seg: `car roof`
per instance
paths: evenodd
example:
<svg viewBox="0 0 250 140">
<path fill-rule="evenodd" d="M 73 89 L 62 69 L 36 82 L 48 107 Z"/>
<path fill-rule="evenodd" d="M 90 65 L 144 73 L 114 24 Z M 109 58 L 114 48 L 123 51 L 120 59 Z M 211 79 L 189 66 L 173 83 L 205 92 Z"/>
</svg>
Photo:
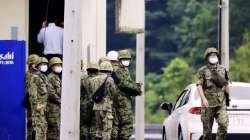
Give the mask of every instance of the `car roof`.
<svg viewBox="0 0 250 140">
<path fill-rule="evenodd" d="M 188 101 L 191 102 L 192 104 L 196 104 L 198 103 L 193 100 L 196 92 L 197 91 L 194 92 L 193 90 L 197 89 L 196 88 L 196 84 L 194 83 L 189 85 L 184 89 L 191 89 L 193 92 L 191 92 L 190 97 L 193 99 Z M 231 82 L 229 86 L 232 87 L 250 87 L 250 83 L 242 82 Z"/>
<path fill-rule="evenodd" d="M 237 86 L 250 87 L 250 83 L 242 82 L 232 82 L 231 81 L 230 86 Z M 191 89 L 197 85 L 194 83 L 189 85 L 184 89 Z"/>
<path fill-rule="evenodd" d="M 237 86 L 250 87 L 250 83 L 240 82 L 233 82 L 229 85 L 232 86 Z"/>
</svg>

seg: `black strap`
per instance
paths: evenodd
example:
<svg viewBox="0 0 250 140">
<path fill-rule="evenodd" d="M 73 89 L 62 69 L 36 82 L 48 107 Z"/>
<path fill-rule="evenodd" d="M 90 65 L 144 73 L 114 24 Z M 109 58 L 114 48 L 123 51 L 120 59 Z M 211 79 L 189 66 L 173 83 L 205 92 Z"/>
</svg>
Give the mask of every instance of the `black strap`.
<svg viewBox="0 0 250 140">
<path fill-rule="evenodd" d="M 98 103 L 102 101 L 105 96 L 105 84 L 108 78 L 108 76 L 107 76 L 101 86 L 97 89 L 95 93 L 92 97 L 93 101 L 96 103 Z"/>
<path fill-rule="evenodd" d="M 218 71 L 213 71 L 209 68 L 208 68 L 210 71 L 212 75 L 212 79 L 211 79 L 214 84 L 219 88 L 221 88 L 227 83 L 228 85 L 228 82 L 227 82 L 229 79 L 226 69 L 224 69 L 225 71 L 225 76 L 224 78 L 220 76 L 217 72 Z M 229 93 L 224 92 L 225 96 L 226 104 L 226 106 L 230 106 L 230 102 L 231 100 L 229 96 Z"/>
</svg>

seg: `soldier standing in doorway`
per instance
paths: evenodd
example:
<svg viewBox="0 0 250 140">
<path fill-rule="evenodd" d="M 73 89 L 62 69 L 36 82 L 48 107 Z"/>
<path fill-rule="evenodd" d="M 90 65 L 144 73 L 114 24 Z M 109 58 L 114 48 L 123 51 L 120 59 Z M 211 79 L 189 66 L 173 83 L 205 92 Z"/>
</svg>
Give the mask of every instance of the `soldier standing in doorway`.
<svg viewBox="0 0 250 140">
<path fill-rule="evenodd" d="M 47 140 L 59 140 L 60 138 L 60 118 L 61 100 L 61 82 L 60 75 L 62 71 L 62 61 L 61 59 L 57 57 L 53 57 L 49 62 L 49 66 L 51 70 L 50 74 L 48 75 L 49 87 L 49 94 L 47 108 L 47 115 L 48 127 Z"/>
<path fill-rule="evenodd" d="M 30 79 L 30 86 L 28 90 L 28 91 L 30 95 L 29 100 L 30 98 L 32 117 L 32 125 L 34 132 L 34 136 L 36 140 L 46 140 L 47 126 L 46 114 L 46 110 L 48 94 L 48 80 L 45 74 L 44 74 L 37 69 L 40 67 L 38 67 L 41 62 L 42 62 L 42 58 L 39 58 L 39 61 L 34 66 L 36 70 L 32 75 Z"/>
<path fill-rule="evenodd" d="M 31 78 L 33 74 L 37 71 L 36 66 L 39 62 L 39 56 L 35 54 L 33 54 L 29 56 L 27 60 L 28 68 L 28 72 L 27 70 L 26 75 L 25 88 L 26 92 L 25 99 L 23 103 L 24 107 L 25 105 L 26 111 L 26 139 L 28 140 L 32 140 L 32 116 L 30 103 L 29 98 L 29 93 L 28 91 L 30 87 L 31 83 Z"/>
</svg>

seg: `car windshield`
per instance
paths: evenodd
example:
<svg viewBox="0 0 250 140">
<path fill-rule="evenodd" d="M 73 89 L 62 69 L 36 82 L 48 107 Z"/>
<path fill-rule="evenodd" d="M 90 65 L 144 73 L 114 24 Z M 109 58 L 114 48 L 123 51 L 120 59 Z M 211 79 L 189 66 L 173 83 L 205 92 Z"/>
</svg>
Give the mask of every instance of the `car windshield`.
<svg viewBox="0 0 250 140">
<path fill-rule="evenodd" d="M 230 97 L 231 99 L 240 100 L 250 100 L 250 87 L 244 86 L 231 86 L 230 89 Z"/>
</svg>

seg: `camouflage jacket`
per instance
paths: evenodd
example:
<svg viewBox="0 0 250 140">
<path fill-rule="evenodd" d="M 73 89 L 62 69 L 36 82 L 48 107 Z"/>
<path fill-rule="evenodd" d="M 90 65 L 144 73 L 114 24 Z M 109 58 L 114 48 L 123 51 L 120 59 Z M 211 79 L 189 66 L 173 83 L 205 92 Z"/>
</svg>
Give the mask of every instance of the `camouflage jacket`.
<svg viewBox="0 0 250 140">
<path fill-rule="evenodd" d="M 52 108 L 54 105 L 55 107 L 60 109 L 61 99 L 61 81 L 60 77 L 56 74 L 52 72 L 48 75 L 49 90 L 48 88 L 49 93 L 49 97 L 47 98 L 49 98 L 48 102 Z"/>
<path fill-rule="evenodd" d="M 32 113 L 33 115 L 31 116 L 38 114 L 44 114 L 46 110 L 48 94 L 48 81 L 47 77 L 43 74 L 39 72 L 35 72 L 37 73 L 32 74 L 30 80 L 30 86 L 28 90 L 30 96 L 29 97 L 31 105 Z M 36 110 L 36 108 L 40 105 L 44 106 L 43 111 L 42 111 L 39 113 Z"/>
<path fill-rule="evenodd" d="M 118 63 L 120 62 L 112 62 L 112 66 L 115 72 L 118 68 L 119 69 L 120 66 L 122 66 Z"/>
<path fill-rule="evenodd" d="M 118 84 L 117 85 L 121 92 L 121 94 L 125 95 L 126 96 L 136 96 L 140 95 L 142 91 L 141 90 L 141 86 L 137 85 L 135 81 L 133 80 L 132 79 L 130 75 L 129 69 L 121 65 L 120 64 L 120 68 L 119 66 L 115 71 L 116 75 L 119 80 Z"/>
<path fill-rule="evenodd" d="M 81 132 L 85 130 L 87 128 L 85 127 L 90 127 L 93 122 L 94 125 L 94 121 L 92 121 L 94 118 L 93 108 L 94 102 L 92 101 L 92 97 L 93 93 L 90 92 L 89 87 L 90 84 L 92 80 L 96 78 L 99 75 L 85 75 L 85 74 L 81 76 L 81 85 L 80 102 L 80 122 Z M 88 129 L 87 131 L 89 131 Z"/>
<path fill-rule="evenodd" d="M 26 94 L 28 94 L 28 88 L 31 86 L 29 86 L 32 73 L 29 71 L 27 71 L 25 77 L 25 86 Z"/>
<path fill-rule="evenodd" d="M 23 106 L 28 110 L 32 109 L 31 108 L 29 96 L 30 96 L 29 93 L 29 91 L 28 91 L 30 87 L 31 82 L 31 78 L 33 74 L 32 72 L 28 71 L 27 70 L 25 77 L 25 97 L 22 103 Z"/>
<path fill-rule="evenodd" d="M 201 85 L 203 88 L 204 94 L 208 101 L 210 106 L 212 107 L 219 106 L 224 106 L 225 104 L 225 95 L 222 89 L 217 87 L 212 80 L 212 75 L 211 71 L 213 70 L 217 71 L 217 72 L 221 77 L 225 77 L 226 76 L 226 72 L 225 68 L 221 65 L 214 65 L 208 64 L 199 69 L 198 74 L 198 78 L 197 85 Z"/>
<path fill-rule="evenodd" d="M 105 89 L 104 94 L 106 95 L 103 100 L 99 103 L 94 103 L 93 110 L 101 110 L 105 111 L 112 112 L 113 101 L 113 97 L 114 97 L 116 93 L 117 95 L 117 89 L 116 85 L 111 77 L 110 77 L 105 74 L 99 74 L 97 80 L 96 78 L 92 84 L 93 90 L 91 91 L 95 92 L 104 82 L 105 86 Z"/>
</svg>

